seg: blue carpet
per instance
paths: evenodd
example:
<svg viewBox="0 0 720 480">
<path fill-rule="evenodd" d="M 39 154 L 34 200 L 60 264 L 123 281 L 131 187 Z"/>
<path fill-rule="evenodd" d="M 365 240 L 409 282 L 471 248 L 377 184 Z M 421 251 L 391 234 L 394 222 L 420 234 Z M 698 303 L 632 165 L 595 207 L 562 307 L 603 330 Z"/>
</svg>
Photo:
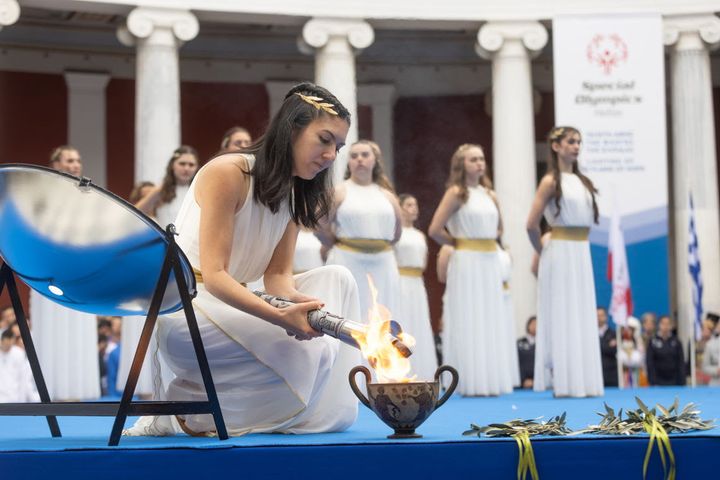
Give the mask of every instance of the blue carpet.
<svg viewBox="0 0 720 480">
<path fill-rule="evenodd" d="M 600 417 L 595 413 L 604 411 L 603 402 L 616 409 L 638 408 L 633 397 L 639 396 L 649 407 L 659 403 L 665 406 L 671 405 L 677 396 L 682 406 L 690 402 L 698 404 L 704 419 L 720 418 L 720 388 L 700 387 L 694 389 L 674 387 L 656 387 L 633 390 L 606 389 L 604 398 L 555 399 L 550 392 L 517 391 L 512 394 L 491 398 L 466 398 L 455 395 L 416 430 L 424 438 L 409 440 L 390 440 L 385 437 L 393 432 L 370 411 L 361 404 L 358 419 L 349 430 L 339 433 L 301 435 L 253 434 L 218 442 L 217 438 L 198 438 L 181 435 L 170 437 L 122 437 L 119 448 L 225 448 L 237 446 L 253 446 L 348 445 L 375 443 L 422 443 L 488 441 L 474 437 L 464 437 L 460 434 L 473 423 L 480 425 L 520 418 L 527 419 L 539 417 L 546 419 L 567 411 L 568 426 L 575 430 L 598 422 Z M 63 438 L 51 438 L 44 417 L 0 417 L 0 451 L 21 451 L 118 448 L 106 445 L 113 421 L 112 417 L 58 417 Z M 720 427 L 706 432 L 692 432 L 684 435 L 720 436 Z M 130 426 L 135 421 L 131 417 L 125 425 Z"/>
<path fill-rule="evenodd" d="M 550 417 L 567 411 L 569 427 L 579 429 L 598 422 L 604 401 L 614 408 L 636 408 L 634 396 L 638 395 L 649 407 L 657 403 L 669 407 L 677 396 L 682 406 L 690 402 L 697 403 L 704 419 L 720 419 L 720 388 L 699 387 L 695 389 L 674 387 L 631 390 L 608 389 L 603 398 L 577 399 L 554 399 L 551 394 L 522 391 L 496 398 L 463 398 L 455 395 L 417 430 L 424 438 L 412 440 L 388 440 L 386 436 L 393 432 L 362 405 L 358 419 L 350 429 L 342 433 L 303 435 L 253 434 L 224 441 L 213 438 L 195 438 L 182 435 L 171 437 L 123 437 L 119 447 L 106 447 L 113 419 L 106 417 L 59 417 L 63 438 L 51 438 L 44 417 L 0 417 L 0 479 L 7 480 L 18 478 L 46 478 L 50 475 L 83 479 L 90 471 L 107 478 L 127 478 L 129 472 L 145 472 L 140 478 L 204 478 L 213 474 L 227 474 L 230 468 L 249 478 L 316 478 L 320 475 L 343 475 L 343 479 L 364 478 L 377 472 L 377 465 L 396 465 L 405 475 L 426 478 L 434 476 L 472 476 L 476 478 L 516 478 L 517 448 L 513 439 L 482 439 L 460 435 L 473 423 L 481 425 L 518 418 Z M 641 478 L 642 461 L 647 445 L 647 436 L 625 437 L 604 437 L 582 435 L 570 437 L 534 437 L 533 443 L 541 478 Z M 695 478 L 715 468 L 713 459 L 720 446 L 720 429 L 671 436 L 678 463 L 678 478 Z M 647 479 L 662 478 L 662 470 L 656 453 Z"/>
</svg>

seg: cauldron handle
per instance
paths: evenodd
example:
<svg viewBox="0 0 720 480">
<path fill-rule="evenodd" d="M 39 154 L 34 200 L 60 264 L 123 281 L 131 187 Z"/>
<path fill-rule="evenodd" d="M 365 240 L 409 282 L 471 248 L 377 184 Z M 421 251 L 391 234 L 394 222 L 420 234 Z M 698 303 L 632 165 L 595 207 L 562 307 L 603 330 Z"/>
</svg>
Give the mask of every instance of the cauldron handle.
<svg viewBox="0 0 720 480">
<path fill-rule="evenodd" d="M 369 370 L 364 366 L 357 366 L 350 370 L 349 377 L 349 382 L 352 390 L 356 396 L 366 407 L 371 408 L 369 402 L 367 398 L 361 391 L 357 385 L 355 379 L 357 373 L 361 372 L 365 375 L 366 379 L 366 384 L 371 382 L 371 374 Z"/>
<path fill-rule="evenodd" d="M 441 398 L 436 402 L 435 409 L 436 409 L 443 405 L 452 394 L 456 388 L 459 379 L 459 375 L 456 369 L 448 365 L 444 365 L 439 367 L 436 371 L 435 376 L 435 381 L 440 382 L 440 378 L 442 373 L 446 371 L 450 372 L 452 376 L 452 381 L 450 385 L 445 391 Z"/>
</svg>

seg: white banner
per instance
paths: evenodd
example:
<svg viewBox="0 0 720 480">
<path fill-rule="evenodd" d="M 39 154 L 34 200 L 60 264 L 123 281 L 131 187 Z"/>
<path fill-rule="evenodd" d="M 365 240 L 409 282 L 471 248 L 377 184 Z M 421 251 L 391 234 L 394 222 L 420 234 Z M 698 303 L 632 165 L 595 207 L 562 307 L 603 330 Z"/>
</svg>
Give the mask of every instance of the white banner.
<svg viewBox="0 0 720 480">
<path fill-rule="evenodd" d="M 553 20 L 555 124 L 573 126 L 581 130 L 583 143 L 579 161 L 581 170 L 588 175 L 600 191 L 598 201 L 602 218 L 601 225 L 591 233 L 598 300 L 602 304 L 610 297 L 609 285 L 598 280 L 604 277 L 604 271 L 598 272 L 606 260 L 598 248 L 607 248 L 609 219 L 614 213 L 621 218 L 621 226 L 628 249 L 628 261 L 633 281 L 633 296 L 639 309 L 635 314 L 648 310 L 667 312 L 667 298 L 657 300 L 668 289 L 667 268 L 668 197 L 666 137 L 665 75 L 661 15 L 632 15 L 582 16 L 560 16 Z M 647 296 L 638 297 L 636 289 L 648 286 Z M 643 246 L 633 252 L 632 245 Z"/>
</svg>

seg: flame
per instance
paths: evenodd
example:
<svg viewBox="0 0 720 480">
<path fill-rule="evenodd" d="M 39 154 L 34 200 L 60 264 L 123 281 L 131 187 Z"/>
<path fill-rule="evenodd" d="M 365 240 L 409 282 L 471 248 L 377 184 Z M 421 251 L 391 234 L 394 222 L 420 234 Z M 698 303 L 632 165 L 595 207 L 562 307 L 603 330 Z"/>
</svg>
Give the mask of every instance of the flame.
<svg viewBox="0 0 720 480">
<path fill-rule="evenodd" d="M 416 375 L 408 377 L 412 367 L 409 359 L 402 356 L 392 343 L 393 338 L 390 325 L 391 315 L 387 308 L 377 303 L 377 291 L 370 275 L 368 275 L 368 282 L 372 298 L 372 304 L 368 314 L 368 329 L 366 335 L 352 335 L 357 342 L 364 357 L 375 371 L 378 381 L 382 383 L 410 382 L 416 380 Z M 415 339 L 409 334 L 402 332 L 397 336 L 406 346 L 411 347 L 415 345 Z"/>
</svg>

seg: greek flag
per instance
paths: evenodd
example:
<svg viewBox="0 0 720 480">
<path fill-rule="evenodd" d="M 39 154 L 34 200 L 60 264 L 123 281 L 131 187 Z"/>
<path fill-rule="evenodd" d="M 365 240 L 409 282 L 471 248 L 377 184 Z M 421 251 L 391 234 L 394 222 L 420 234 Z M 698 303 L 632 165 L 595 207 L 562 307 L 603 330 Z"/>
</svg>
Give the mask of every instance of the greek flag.
<svg viewBox="0 0 720 480">
<path fill-rule="evenodd" d="M 696 231 L 692 192 L 689 195 L 689 225 L 688 248 L 688 267 L 692 282 L 691 286 L 694 311 L 695 337 L 697 341 L 700 337 L 702 328 L 701 324 L 703 309 L 702 303 L 703 285 L 701 274 L 701 268 L 699 254 L 698 239 Z"/>
</svg>

